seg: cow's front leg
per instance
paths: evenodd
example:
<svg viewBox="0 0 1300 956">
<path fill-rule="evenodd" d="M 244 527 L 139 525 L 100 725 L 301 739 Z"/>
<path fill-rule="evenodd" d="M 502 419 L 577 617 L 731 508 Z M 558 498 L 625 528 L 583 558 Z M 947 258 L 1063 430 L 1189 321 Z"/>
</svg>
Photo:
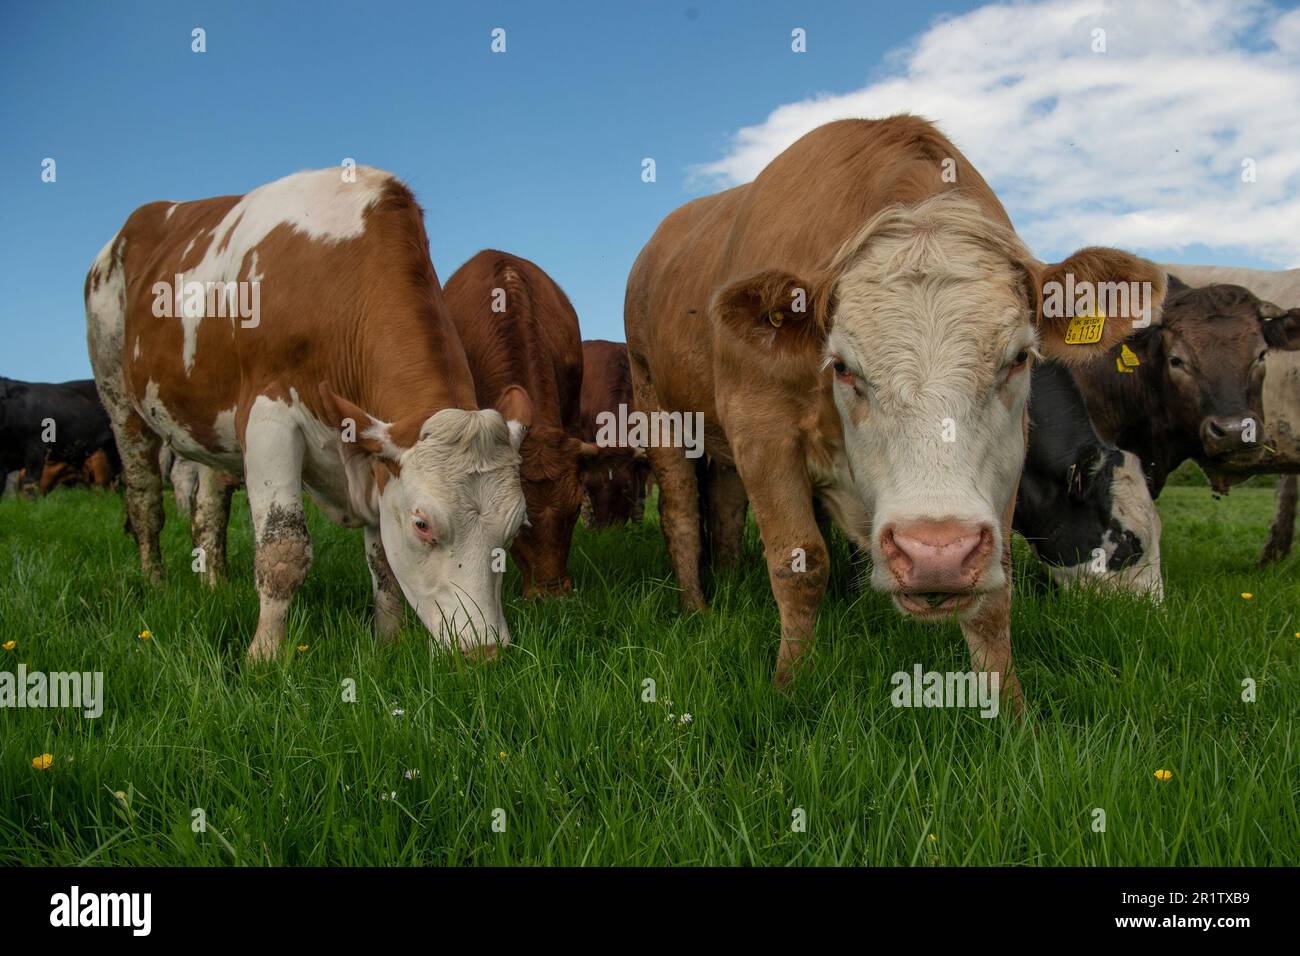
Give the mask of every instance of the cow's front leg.
<svg viewBox="0 0 1300 956">
<path fill-rule="evenodd" d="M 1003 514 L 1003 540 L 1002 563 L 1005 579 L 1002 589 L 986 597 L 980 609 L 970 618 L 960 624 L 969 648 L 974 672 L 997 673 L 1002 699 L 1011 704 L 1013 714 L 1020 715 L 1023 708 L 1021 689 L 1014 670 L 1010 629 L 1010 615 L 1012 584 L 1011 545 L 1011 511 Z"/>
<path fill-rule="evenodd" d="M 258 627 L 247 654 L 251 661 L 268 660 L 276 655 L 286 634 L 286 617 L 291 598 L 306 577 L 312 561 L 312 547 L 306 524 L 301 495 L 304 439 L 284 404 L 258 396 L 249 414 L 244 439 L 245 473 L 255 538 L 254 572 L 260 603 Z"/>
<path fill-rule="evenodd" d="M 647 454 L 660 488 L 659 511 L 661 529 L 680 590 L 680 605 L 687 613 L 706 609 L 706 604 L 700 579 L 700 565 L 702 554 L 699 490 L 694 459 L 686 458 L 683 449 L 655 446 L 647 448 Z M 653 421 L 656 413 L 666 413 L 670 411 L 662 406 L 653 384 L 648 381 L 637 362 L 632 362 L 632 372 L 637 408 Z"/>
<path fill-rule="evenodd" d="M 773 683 L 779 687 L 787 685 L 811 648 L 816 615 L 829 578 L 829 553 L 816 522 L 810 485 L 804 465 L 796 453 L 797 443 L 784 447 L 765 447 L 739 452 L 737 463 L 763 542 L 771 587 L 780 611 L 781 641 Z"/>
<path fill-rule="evenodd" d="M 387 558 L 378 527 L 366 526 L 364 532 L 366 559 L 371 574 L 374 603 L 374 624 L 376 637 L 380 642 L 387 643 L 393 641 L 402 622 L 404 613 L 404 599 L 398 583 Z"/>
</svg>

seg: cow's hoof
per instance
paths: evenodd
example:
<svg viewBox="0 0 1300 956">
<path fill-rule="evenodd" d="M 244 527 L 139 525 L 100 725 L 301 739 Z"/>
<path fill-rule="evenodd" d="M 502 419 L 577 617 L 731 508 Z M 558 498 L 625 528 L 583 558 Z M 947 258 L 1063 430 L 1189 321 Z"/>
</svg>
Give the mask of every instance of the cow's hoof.
<svg viewBox="0 0 1300 956">
<path fill-rule="evenodd" d="M 249 664 L 258 665 L 272 662 L 277 656 L 277 648 L 278 642 L 255 639 L 246 653 L 246 660 Z"/>
<path fill-rule="evenodd" d="M 477 665 L 495 665 L 503 655 L 499 654 L 500 644 L 481 644 L 462 649 L 461 656 L 465 662 Z"/>
<path fill-rule="evenodd" d="M 682 613 L 690 614 L 708 611 L 708 605 L 702 594 L 692 594 L 685 592 L 681 593 L 680 602 Z"/>
</svg>

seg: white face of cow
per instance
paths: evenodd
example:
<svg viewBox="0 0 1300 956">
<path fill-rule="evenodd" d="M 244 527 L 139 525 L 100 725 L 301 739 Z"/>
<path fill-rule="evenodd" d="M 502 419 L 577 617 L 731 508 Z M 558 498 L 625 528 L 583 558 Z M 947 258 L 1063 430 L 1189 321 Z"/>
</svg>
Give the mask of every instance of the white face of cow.
<svg viewBox="0 0 1300 956">
<path fill-rule="evenodd" d="M 1030 388 L 1029 358 L 1037 343 L 1022 279 L 1010 262 L 976 248 L 961 250 L 964 258 L 947 271 L 882 279 L 878 255 L 895 251 L 879 245 L 841 279 L 826 355 L 835 377 L 833 392 L 856 485 L 872 516 L 873 586 L 892 593 L 900 609 L 919 617 L 935 617 L 970 610 L 982 594 L 1003 588 L 1002 519 L 1012 502 L 1025 456 L 1025 405 Z"/>
<path fill-rule="evenodd" d="M 832 392 L 856 489 L 871 516 L 872 585 L 891 594 L 900 610 L 922 619 L 975 614 L 984 596 L 1007 587 L 1003 544 L 1025 458 L 1030 357 L 1039 354 L 1069 362 L 1091 359 L 1130 333 L 1140 309 L 1156 307 L 1164 293 L 1163 275 L 1151 264 L 1114 250 L 1089 248 L 1052 267 L 1034 260 L 1006 224 L 990 219 L 987 210 L 957 194 L 941 194 L 913 208 L 885 210 L 840 251 L 833 266 L 822 355 L 834 378 Z M 1146 297 L 1115 310 L 1082 342 L 1072 315 L 1045 315 L 1049 287 L 1061 286 L 1067 276 L 1072 287 L 1094 287 L 1111 280 L 1146 282 Z"/>
<path fill-rule="evenodd" d="M 501 588 L 506 552 L 525 519 L 526 505 L 519 478 L 518 447 L 500 414 L 494 411 L 467 412 L 446 408 L 427 420 L 418 443 L 400 454 L 398 474 L 383 483 L 378 504 L 381 536 L 386 555 L 405 597 L 438 643 L 459 645 L 462 649 L 507 644 L 510 636 L 501 608 Z"/>
<path fill-rule="evenodd" d="M 776 395 L 798 414 L 811 468 L 827 468 L 819 438 L 804 422 L 817 421 L 824 388 L 830 388 L 856 495 L 871 524 L 847 529 L 855 540 L 870 539 L 874 587 L 892 594 L 900 611 L 925 619 L 975 614 L 987 595 L 1009 586 L 1002 564 L 1012 508 L 1025 458 L 1029 361 L 1035 353 L 1067 363 L 1094 360 L 1132 333 L 1135 321 L 1155 319 L 1165 291 L 1165 274 L 1153 264 L 1114 249 L 1088 247 L 1051 266 L 1034 259 L 1005 221 L 987 205 L 955 191 L 935 195 L 914 206 L 892 206 L 881 211 L 810 277 L 771 267 L 734 281 L 716 292 L 710 306 L 717 387 L 740 396 Z M 1100 313 L 1077 298 L 1058 311 L 1061 297 L 1118 285 L 1137 285 L 1141 292 Z"/>
<path fill-rule="evenodd" d="M 342 445 L 355 510 L 377 523 L 388 564 L 407 600 L 438 644 L 488 652 L 508 643 L 509 634 L 500 603 L 506 552 L 526 517 L 526 504 L 519 477 L 519 450 L 531 414 L 525 392 L 516 388 L 519 408 L 508 411 L 511 421 L 495 410 L 442 409 L 422 423 L 417 438 L 406 448 L 394 434 L 401 431 L 332 395 L 337 419 L 358 421 L 356 443 Z"/>
</svg>

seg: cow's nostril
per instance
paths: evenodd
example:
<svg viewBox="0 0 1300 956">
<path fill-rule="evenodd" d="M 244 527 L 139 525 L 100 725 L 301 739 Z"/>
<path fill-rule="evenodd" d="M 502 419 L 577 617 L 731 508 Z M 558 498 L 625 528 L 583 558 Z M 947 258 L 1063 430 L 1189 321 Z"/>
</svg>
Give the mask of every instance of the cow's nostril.
<svg viewBox="0 0 1300 956">
<path fill-rule="evenodd" d="M 1212 420 L 1207 424 L 1207 430 L 1211 437 L 1218 438 L 1226 437 L 1226 433 L 1222 427 L 1216 422 Z"/>
</svg>

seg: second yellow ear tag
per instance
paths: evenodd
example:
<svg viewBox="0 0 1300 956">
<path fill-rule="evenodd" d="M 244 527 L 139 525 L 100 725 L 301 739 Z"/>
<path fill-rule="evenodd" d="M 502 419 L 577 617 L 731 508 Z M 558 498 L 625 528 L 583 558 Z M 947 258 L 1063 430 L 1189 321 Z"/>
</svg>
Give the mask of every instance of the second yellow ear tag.
<svg viewBox="0 0 1300 956">
<path fill-rule="evenodd" d="M 1094 344 L 1101 340 L 1106 319 L 1105 314 L 1099 309 L 1092 313 L 1072 317 L 1065 334 L 1065 343 L 1070 345 L 1079 344 Z"/>
</svg>

